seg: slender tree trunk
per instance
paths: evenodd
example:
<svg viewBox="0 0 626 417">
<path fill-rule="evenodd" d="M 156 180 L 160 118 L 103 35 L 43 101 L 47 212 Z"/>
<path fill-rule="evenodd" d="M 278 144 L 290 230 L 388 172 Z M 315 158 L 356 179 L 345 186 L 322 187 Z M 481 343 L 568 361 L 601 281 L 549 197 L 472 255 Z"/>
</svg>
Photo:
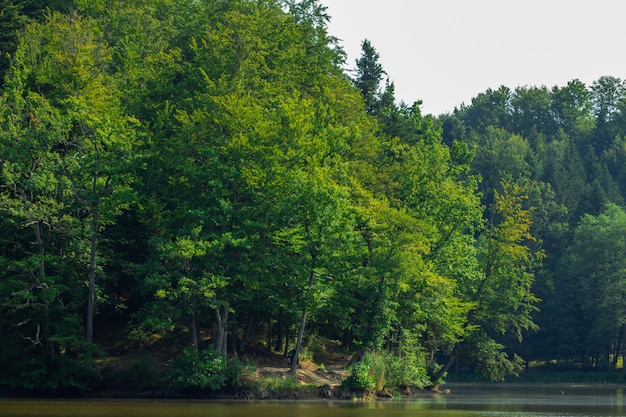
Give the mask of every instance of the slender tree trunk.
<svg viewBox="0 0 626 417">
<path fill-rule="evenodd" d="M 431 378 L 431 383 L 436 384 L 450 368 L 455 361 L 458 355 L 460 349 L 461 343 L 457 342 L 454 347 L 447 361 L 441 369 L 435 374 Z"/>
<path fill-rule="evenodd" d="M 622 332 L 620 331 L 619 330 L 618 335 L 619 335 L 616 343 L 615 343 L 613 351 L 611 355 L 612 358 L 611 363 L 611 368 L 613 369 L 617 369 L 617 366 L 619 355 L 622 349 L 621 347 L 622 339 Z"/>
<path fill-rule="evenodd" d="M 97 245 L 98 221 L 98 203 L 96 202 L 93 215 L 91 231 L 90 265 L 89 268 L 89 287 L 86 322 L 86 341 L 90 344 L 93 340 L 93 323 L 95 300 L 95 286 L 96 264 Z M 95 186 L 95 177 L 94 179 L 94 188 Z"/>
<path fill-rule="evenodd" d="M 214 308 L 216 319 L 216 332 L 214 340 L 214 347 L 218 352 L 225 353 L 224 348 L 226 332 L 226 325 L 228 321 L 228 316 L 229 312 L 228 303 L 224 304 L 224 311 L 223 315 L 220 311 L 220 306 L 218 305 Z"/>
<path fill-rule="evenodd" d="M 290 368 L 290 373 L 294 376 L 299 362 L 299 355 L 301 350 L 304 331 L 306 325 L 307 313 L 307 309 L 305 305 L 302 312 L 298 334 L 295 348 L 295 352 L 291 359 Z"/>
<path fill-rule="evenodd" d="M 626 324 L 622 324 L 622 347 L 623 351 L 622 356 L 622 372 L 624 372 L 626 368 Z"/>
<path fill-rule="evenodd" d="M 35 339 L 35 343 L 42 345 L 45 351 L 48 363 L 53 362 L 56 358 L 56 352 L 53 345 L 50 341 L 50 330 L 48 320 L 48 307 L 46 304 L 44 307 L 42 322 L 37 324 L 37 333 Z M 45 247 L 41 231 L 42 222 L 37 220 L 34 224 L 35 237 L 39 251 L 40 258 L 39 265 L 38 287 L 42 292 L 46 286 L 45 279 L 46 275 L 45 262 Z"/>
<path fill-rule="evenodd" d="M 41 235 L 41 222 L 37 220 L 34 224 L 35 237 L 39 251 L 40 258 L 39 265 L 39 285 L 46 275 L 45 264 L 45 249 L 43 239 Z"/>
<path fill-rule="evenodd" d="M 342 346 L 344 350 L 350 350 L 351 346 L 352 336 L 353 336 L 352 331 L 351 329 L 344 329 L 342 340 Z"/>
<path fill-rule="evenodd" d="M 290 330 L 290 326 L 291 325 L 287 326 L 285 334 L 285 343 L 284 347 L 283 356 L 286 357 L 288 356 L 289 348 Z"/>
<path fill-rule="evenodd" d="M 283 336 L 284 338 L 283 329 L 283 315 L 282 310 L 279 314 L 278 323 L 277 322 L 278 327 L 276 339 L 275 351 L 279 352 L 282 350 Z"/>
<path fill-rule="evenodd" d="M 268 330 L 267 339 L 266 350 L 271 351 L 272 340 L 273 336 L 273 319 L 271 315 L 269 317 L 268 326 Z"/>
<path fill-rule="evenodd" d="M 306 326 L 307 312 L 306 300 L 303 308 L 300 323 L 294 354 L 291 361 L 290 368 L 290 374 L 295 376 L 295 372 L 299 361 L 299 355 L 301 350 L 304 331 Z M 315 280 L 315 274 L 316 262 L 317 256 L 314 250 L 311 254 L 311 266 L 309 276 L 309 286 L 312 286 Z"/>
<path fill-rule="evenodd" d="M 199 344 L 198 339 L 198 332 L 196 314 L 195 308 L 191 313 L 190 331 L 191 333 L 191 344 L 194 349 L 198 349 Z"/>
<path fill-rule="evenodd" d="M 237 321 L 234 320 L 231 315 L 231 328 L 230 335 L 229 350 L 230 352 L 235 354 L 238 350 L 237 345 Z"/>
<path fill-rule="evenodd" d="M 96 270 L 97 248 L 97 240 L 99 224 L 99 199 L 97 187 L 97 182 L 99 178 L 99 174 L 97 170 L 93 175 L 92 191 L 94 200 L 93 215 L 91 226 L 91 241 L 90 252 L 89 277 L 89 288 L 87 304 L 86 329 L 86 341 L 90 344 L 93 340 L 93 322 L 95 303 L 95 282 Z M 100 160 L 98 156 L 98 165 L 99 167 Z M 95 148 L 97 152 L 98 150 L 97 144 Z"/>
<path fill-rule="evenodd" d="M 246 350 L 247 343 L 252 329 L 253 323 L 253 316 L 251 312 L 248 312 L 248 318 L 246 326 L 242 340 L 240 346 L 240 351 L 243 352 Z"/>
</svg>

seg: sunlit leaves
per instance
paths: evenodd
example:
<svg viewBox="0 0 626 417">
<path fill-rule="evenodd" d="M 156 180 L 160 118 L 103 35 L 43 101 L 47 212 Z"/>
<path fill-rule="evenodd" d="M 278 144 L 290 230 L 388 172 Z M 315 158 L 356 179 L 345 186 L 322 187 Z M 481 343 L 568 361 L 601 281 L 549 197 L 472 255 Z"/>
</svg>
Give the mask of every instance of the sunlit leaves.
<svg viewBox="0 0 626 417">
<path fill-rule="evenodd" d="M 502 182 L 503 191 L 495 193 L 494 220 L 488 225 L 484 238 L 481 242 L 480 255 L 483 276 L 474 294 L 474 301 L 478 302 L 478 310 L 488 322 L 491 329 L 503 333 L 508 330 L 513 331 L 518 338 L 522 338 L 522 331 L 534 328 L 531 313 L 536 310 L 535 304 L 539 301 L 531 292 L 534 276 L 534 268 L 538 266 L 543 256 L 543 252 L 534 252 L 530 244 L 535 239 L 530 233 L 532 222 L 531 211 L 524 208 L 522 202 L 526 198 L 521 187 Z"/>
<path fill-rule="evenodd" d="M 298 315 L 303 333 L 312 319 L 330 335 L 345 332 L 356 346 L 419 360 L 411 374 L 423 380 L 427 358 L 434 369 L 436 358 L 479 329 L 527 328 L 531 325 L 514 316 L 531 310 L 530 265 L 536 260 L 524 247 L 534 241 L 530 233 L 530 211 L 521 208 L 520 189 L 508 187 L 497 196 L 496 217 L 478 246 L 475 240 L 483 231 L 477 178 L 469 173 L 475 149 L 458 142 L 443 143 L 438 121 L 421 115 L 419 104 L 396 106 L 392 82 L 381 95 L 376 82 L 383 70 L 371 61 L 372 83 L 352 84 L 337 65 L 341 53 L 326 33 L 324 8 L 316 2 L 132 1 L 80 1 L 71 16 L 51 13 L 45 24 L 30 26 L 18 52 L 0 109 L 2 164 L 1 187 L 2 232 L 8 232 L 0 265 L 13 275 L 1 294 L 19 293 L 14 302 L 76 312 L 83 308 L 88 268 L 91 295 L 116 300 L 109 313 L 128 307 L 135 320 L 134 340 L 145 341 L 151 331 L 188 331 L 197 347 L 199 329 L 218 328 L 211 336 L 217 341 L 228 331 L 236 337 L 247 316 L 252 324 L 281 316 L 292 335 Z M 495 143 L 484 160 L 504 160 L 519 171 L 493 170 L 495 178 L 530 177 L 527 143 L 517 136 Z M 45 314 L 11 317 L 33 331 Z M 364 99 L 357 87 L 374 89 Z M 369 104 L 377 108 L 376 118 L 367 113 Z M 490 114 L 479 114 L 477 124 L 489 119 Z M 491 98 L 507 98 L 504 89 Z M 508 296 L 498 304 L 497 293 Z"/>
</svg>

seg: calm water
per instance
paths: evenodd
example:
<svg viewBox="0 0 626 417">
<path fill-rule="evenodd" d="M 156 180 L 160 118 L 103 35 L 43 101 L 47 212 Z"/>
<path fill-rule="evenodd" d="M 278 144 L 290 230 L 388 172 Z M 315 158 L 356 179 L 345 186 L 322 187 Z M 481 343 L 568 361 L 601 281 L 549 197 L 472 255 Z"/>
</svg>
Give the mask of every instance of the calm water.
<svg viewBox="0 0 626 417">
<path fill-rule="evenodd" d="M 0 400 L 0 416 L 23 417 L 186 417 L 457 417 L 463 416 L 488 417 L 504 416 L 543 417 L 626 416 L 624 404 L 624 389 L 620 387 L 589 388 L 572 386 L 528 387 L 453 387 L 450 395 L 426 396 L 409 400 L 392 400 L 363 402 L 337 401 L 275 402 L 136 401 L 12 400 Z"/>
</svg>

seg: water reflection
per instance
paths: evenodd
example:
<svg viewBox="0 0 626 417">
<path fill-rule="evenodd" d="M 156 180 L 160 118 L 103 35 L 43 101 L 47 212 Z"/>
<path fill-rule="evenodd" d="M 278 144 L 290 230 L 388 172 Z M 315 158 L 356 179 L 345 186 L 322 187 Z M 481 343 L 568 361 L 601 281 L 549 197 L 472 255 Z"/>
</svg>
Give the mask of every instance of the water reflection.
<svg viewBox="0 0 626 417">
<path fill-rule="evenodd" d="M 601 387 L 568 385 L 564 386 L 523 386 L 517 387 L 513 386 L 465 387 L 458 387 L 454 395 L 446 396 L 447 408 L 466 408 L 471 410 L 476 409 L 492 411 L 539 412 L 546 412 L 553 413 L 545 415 L 568 415 L 584 413 L 591 415 L 625 415 L 626 411 L 624 407 L 624 391 L 622 387 Z"/>
<path fill-rule="evenodd" d="M 624 405 L 624 391 L 622 387 L 549 386 L 523 387 L 509 386 L 452 386 L 452 395 L 428 395 L 408 400 L 395 399 L 391 400 L 363 402 L 354 401 L 253 402 L 151 401 L 26 401 L 0 400 L 0 417 L 172 417 L 377 417 L 459 417 L 463 416 L 484 417 L 547 417 L 626 416 Z"/>
</svg>

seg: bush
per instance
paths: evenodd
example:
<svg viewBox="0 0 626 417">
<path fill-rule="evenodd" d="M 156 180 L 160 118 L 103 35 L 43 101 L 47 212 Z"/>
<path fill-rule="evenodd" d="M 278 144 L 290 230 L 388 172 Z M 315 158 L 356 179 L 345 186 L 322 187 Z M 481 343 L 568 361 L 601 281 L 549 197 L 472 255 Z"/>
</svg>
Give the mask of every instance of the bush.
<svg viewBox="0 0 626 417">
<path fill-rule="evenodd" d="M 425 361 L 423 355 L 413 354 L 405 354 L 402 356 L 387 354 L 385 362 L 387 366 L 387 373 L 386 384 L 388 388 L 395 388 L 411 386 L 422 388 L 431 384 L 427 371 Z"/>
<path fill-rule="evenodd" d="M 226 372 L 226 358 L 213 349 L 204 350 L 200 351 L 193 348 L 187 348 L 179 355 L 174 360 L 170 379 L 175 387 L 184 389 L 191 388 L 218 390 L 226 384 L 227 377 Z"/>
<path fill-rule="evenodd" d="M 344 380 L 342 384 L 343 388 L 355 391 L 367 391 L 398 388 L 406 386 L 415 386 L 421 388 L 430 384 L 426 370 L 424 358 L 419 354 L 403 354 L 401 357 L 390 353 L 366 353 L 362 361 L 352 366 L 352 375 Z"/>
<path fill-rule="evenodd" d="M 342 382 L 342 388 L 353 391 L 362 391 L 369 392 L 376 388 L 376 381 L 374 376 L 371 371 L 371 367 L 369 363 L 364 360 L 353 365 L 351 370 L 352 374 Z"/>
<path fill-rule="evenodd" d="M 49 342 L 57 344 L 56 358 L 49 359 L 42 346 L 34 346 L 24 342 L 23 338 L 19 337 L 14 333 L 5 336 L 0 347 L 0 387 L 22 391 L 61 391 L 72 392 L 89 391 L 101 381 L 101 376 L 94 364 L 92 357 L 103 354 L 95 344 L 89 344 L 77 337 L 73 338 L 51 338 Z M 62 348 L 57 347 L 63 342 Z"/>
<path fill-rule="evenodd" d="M 253 372 L 253 366 L 246 360 L 242 360 L 237 357 L 232 357 L 230 358 L 226 358 L 226 367 L 225 371 L 226 375 L 226 387 L 235 389 L 239 389 L 245 387 L 245 377 Z"/>
<path fill-rule="evenodd" d="M 222 355 L 212 348 L 205 350 L 197 350 L 193 348 L 186 348 L 179 356 L 174 359 L 170 380 L 175 387 L 182 389 L 205 389 L 216 391 L 226 387 L 231 388 L 240 388 L 242 377 L 247 372 L 248 366 L 237 358 L 230 358 Z"/>
<path fill-rule="evenodd" d="M 124 384 L 138 389 L 153 388 L 162 386 L 164 382 L 163 378 L 164 374 L 163 370 L 158 361 L 145 349 L 141 349 L 138 356 L 128 361 L 126 368 Z"/>
</svg>

